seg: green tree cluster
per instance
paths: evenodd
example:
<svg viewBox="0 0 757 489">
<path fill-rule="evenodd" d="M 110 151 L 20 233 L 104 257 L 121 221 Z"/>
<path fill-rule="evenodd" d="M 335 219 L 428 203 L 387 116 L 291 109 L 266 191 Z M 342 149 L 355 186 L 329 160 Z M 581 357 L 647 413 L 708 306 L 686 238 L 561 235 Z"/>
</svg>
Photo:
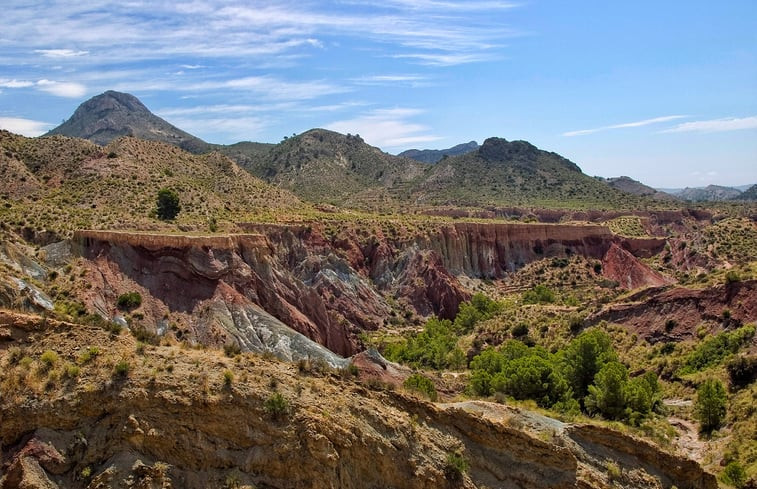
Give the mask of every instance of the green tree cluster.
<svg viewBox="0 0 757 489">
<path fill-rule="evenodd" d="M 436 369 L 455 368 L 462 368 L 465 364 L 465 356 L 461 349 L 457 347 L 458 337 L 450 320 L 441 320 L 437 318 L 431 318 L 427 322 L 422 332 L 399 343 L 387 345 L 383 352 L 384 356 L 390 360 L 411 365 L 418 368 L 424 367 Z"/>
<path fill-rule="evenodd" d="M 488 396 L 499 391 L 516 399 L 531 399 L 541 406 L 566 411 L 578 410 L 581 406 L 588 414 L 598 414 L 610 419 L 618 419 L 637 424 L 660 405 L 660 389 L 656 374 L 650 372 L 638 377 L 630 378 L 626 367 L 618 361 L 609 336 L 600 330 L 594 329 L 583 332 L 563 349 L 551 354 L 539 346 L 530 347 L 517 340 L 506 341 L 499 349 L 490 348 L 473 358 L 471 365 L 470 389 L 474 394 Z"/>
<path fill-rule="evenodd" d="M 684 375 L 700 371 L 712 366 L 720 364 L 725 359 L 732 354 L 737 352 L 741 347 L 749 342 L 755 336 L 755 324 L 750 324 L 729 332 L 723 332 L 707 338 L 698 345 L 694 351 L 689 354 L 680 370 L 678 372 L 679 375 Z"/>
<path fill-rule="evenodd" d="M 403 386 L 410 391 L 418 392 L 426 396 L 432 401 L 436 401 L 438 398 L 438 394 L 432 381 L 429 378 L 417 373 L 411 375 L 404 381 Z"/>
</svg>

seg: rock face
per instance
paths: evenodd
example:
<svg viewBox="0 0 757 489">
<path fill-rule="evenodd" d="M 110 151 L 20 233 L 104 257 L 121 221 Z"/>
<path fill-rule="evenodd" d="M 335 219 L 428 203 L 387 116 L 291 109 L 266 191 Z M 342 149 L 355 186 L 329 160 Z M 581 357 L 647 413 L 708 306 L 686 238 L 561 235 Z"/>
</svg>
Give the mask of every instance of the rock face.
<svg viewBox="0 0 757 489">
<path fill-rule="evenodd" d="M 620 244 L 640 254 L 660 246 L 659 240 L 637 241 L 619 238 L 601 226 L 494 224 L 455 223 L 400 237 L 387 236 L 379 229 L 346 228 L 330 238 L 322 225 L 241 225 L 249 232 L 236 235 L 186 236 L 90 231 L 81 231 L 74 234 L 75 252 L 88 259 L 92 289 L 89 305 L 106 317 L 117 317 L 116 302 L 118 295 L 136 290 L 147 299 L 140 310 L 147 328 L 162 333 L 171 328 L 175 337 L 212 345 L 235 343 L 248 350 L 258 351 L 266 345 L 276 345 L 282 358 L 303 357 L 298 337 L 283 333 L 289 327 L 341 356 L 349 356 L 361 350 L 359 332 L 379 329 L 397 306 L 415 315 L 454 318 L 461 302 L 471 297 L 455 277 L 500 278 L 537 259 L 575 254 L 600 259 L 610 251 L 623 257 L 624 266 L 611 269 L 625 286 L 634 287 L 651 284 L 649 277 L 664 280 L 644 268 L 630 253 L 619 249 Z"/>
<path fill-rule="evenodd" d="M 587 322 L 591 325 L 603 320 L 624 325 L 632 329 L 651 342 L 666 341 L 677 341 L 695 338 L 699 324 L 706 324 L 713 330 L 733 324 L 757 321 L 757 280 L 750 280 L 702 289 L 672 288 L 653 288 L 641 291 L 627 298 L 626 303 L 612 305 L 588 318 Z M 728 317 L 724 317 L 724 310 L 730 311 Z"/>
<path fill-rule="evenodd" d="M 0 381 L 5 388 L 0 399 L 2 454 L 0 489 L 22 487 L 141 488 L 166 487 L 198 488 L 249 485 L 281 489 L 385 488 L 410 489 L 517 487 L 525 489 L 558 488 L 604 488 L 616 484 L 631 488 L 716 489 L 716 479 L 688 459 L 664 453 L 653 445 L 605 428 L 567 424 L 538 414 L 488 402 L 427 403 L 398 392 L 370 390 L 357 381 L 326 373 L 302 373 L 295 366 L 248 354 L 232 360 L 213 352 L 169 346 L 146 347 L 135 357 L 136 340 L 130 335 L 114 336 L 102 329 L 0 313 L 0 324 L 11 330 L 10 339 L 0 342 Z M 28 380 L 11 347 L 35 359 L 48 348 L 57 351 L 61 361 L 71 361 L 81 344 L 99 348 L 100 355 L 82 366 L 78 376 L 38 386 Z M 456 470 L 449 457 L 456 452 L 470 465 L 467 470 Z M 120 359 L 130 365 L 126 375 L 114 375 L 111 365 Z M 622 469 L 619 479 L 609 481 L 606 466 L 612 461 Z M 266 407 L 275 392 L 287 403 L 280 411 Z"/>
<path fill-rule="evenodd" d="M 619 283 L 621 287 L 630 290 L 645 287 L 656 287 L 673 284 L 673 280 L 653 270 L 635 257 L 629 252 L 617 245 L 613 243 L 605 255 L 602 260 L 602 270 L 604 276 Z"/>
</svg>

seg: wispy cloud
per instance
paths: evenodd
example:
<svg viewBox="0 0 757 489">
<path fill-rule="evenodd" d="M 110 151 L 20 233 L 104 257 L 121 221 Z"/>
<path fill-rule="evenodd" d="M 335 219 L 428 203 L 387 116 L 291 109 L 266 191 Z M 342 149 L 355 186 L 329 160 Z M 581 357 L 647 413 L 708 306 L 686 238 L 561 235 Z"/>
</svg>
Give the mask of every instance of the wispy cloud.
<svg viewBox="0 0 757 489">
<path fill-rule="evenodd" d="M 35 84 L 40 90 L 57 96 L 71 98 L 79 98 L 86 94 L 87 90 L 85 86 L 79 83 L 71 82 L 61 82 L 42 79 Z"/>
<path fill-rule="evenodd" d="M 378 75 L 364 76 L 352 79 L 353 82 L 366 85 L 398 85 L 396 84 L 416 85 L 426 81 L 429 77 L 415 74 L 408 74 L 406 75 L 395 74 L 391 75 Z"/>
<path fill-rule="evenodd" d="M 604 131 L 616 129 L 640 127 L 655 124 L 661 123 L 688 117 L 685 115 L 672 115 L 668 116 L 659 117 L 632 122 L 617 124 L 595 128 L 589 129 L 565 132 L 561 135 L 568 137 L 579 136 L 591 134 Z"/>
<path fill-rule="evenodd" d="M 30 137 L 35 137 L 43 134 L 54 127 L 54 124 L 33 120 L 21 118 L 4 117 L 0 117 L 0 129 L 8 130 L 8 131 Z"/>
<path fill-rule="evenodd" d="M 89 54 L 89 51 L 79 50 L 77 51 L 69 49 L 38 49 L 33 52 L 40 54 L 45 57 L 54 58 L 69 58 L 83 56 Z"/>
<path fill-rule="evenodd" d="M 422 124 L 411 122 L 410 118 L 420 115 L 422 111 L 416 109 L 402 108 L 395 108 L 391 109 L 377 109 L 352 119 L 337 121 L 327 125 L 326 129 L 344 133 L 360 134 L 363 139 L 370 144 L 384 149 L 399 148 L 414 144 L 435 141 L 442 138 L 430 133 L 430 128 Z"/>
<path fill-rule="evenodd" d="M 33 86 L 34 82 L 22 80 L 14 80 L 0 79 L 0 88 L 24 88 Z"/>
<path fill-rule="evenodd" d="M 666 133 L 695 132 L 705 133 L 735 131 L 740 130 L 757 129 L 757 116 L 751 116 L 742 118 L 725 118 L 709 120 L 687 122 L 679 124 L 672 128 L 661 131 L 659 132 Z"/>
<path fill-rule="evenodd" d="M 63 82 L 44 79 L 36 81 L 11 79 L 13 80 L 4 79 L 0 79 L 0 88 L 22 89 L 23 88 L 35 88 L 42 91 L 56 96 L 72 98 L 78 98 L 84 95 L 87 90 L 85 85 L 75 82 Z"/>
</svg>

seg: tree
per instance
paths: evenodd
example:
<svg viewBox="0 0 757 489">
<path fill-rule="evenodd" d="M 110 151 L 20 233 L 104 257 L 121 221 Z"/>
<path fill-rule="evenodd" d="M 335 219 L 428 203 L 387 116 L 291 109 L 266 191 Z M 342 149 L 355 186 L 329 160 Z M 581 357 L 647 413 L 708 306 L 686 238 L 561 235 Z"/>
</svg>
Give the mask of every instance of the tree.
<svg viewBox="0 0 757 489">
<path fill-rule="evenodd" d="M 725 389 L 722 383 L 716 379 L 708 379 L 697 389 L 697 397 L 695 405 L 695 410 L 696 416 L 700 422 L 701 431 L 708 433 L 719 427 L 725 417 L 726 411 L 726 402 L 727 398 Z"/>
<path fill-rule="evenodd" d="M 576 398 L 580 400 L 588 394 L 588 386 L 593 383 L 596 375 L 605 363 L 617 360 L 617 355 L 612 346 L 611 338 L 603 331 L 593 328 L 582 333 L 569 343 L 563 353 L 563 362 L 565 370 L 565 376 L 572 388 Z"/>
<path fill-rule="evenodd" d="M 160 220 L 173 220 L 181 210 L 181 206 L 177 192 L 167 188 L 163 188 L 158 192 L 157 203 L 157 215 Z"/>
<path fill-rule="evenodd" d="M 588 387 L 588 393 L 585 402 L 588 411 L 598 412 L 610 419 L 618 419 L 623 416 L 625 408 L 625 394 L 628 375 L 626 367 L 617 361 L 613 361 L 605 364 L 596 375 L 594 383 Z"/>
</svg>

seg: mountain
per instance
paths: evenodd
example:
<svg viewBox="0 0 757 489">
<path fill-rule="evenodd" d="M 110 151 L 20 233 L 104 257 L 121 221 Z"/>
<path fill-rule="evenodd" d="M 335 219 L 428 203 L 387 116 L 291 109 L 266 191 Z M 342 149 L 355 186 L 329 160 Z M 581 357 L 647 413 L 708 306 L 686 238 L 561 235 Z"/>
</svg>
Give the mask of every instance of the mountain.
<svg viewBox="0 0 757 489">
<path fill-rule="evenodd" d="M 398 204 L 396 199 L 392 194 L 392 190 L 400 188 L 408 182 L 420 176 L 428 169 L 427 165 L 408 159 L 391 155 L 367 144 L 357 135 L 346 135 L 322 129 L 313 129 L 299 135 L 291 137 L 266 151 L 249 154 L 241 164 L 254 175 L 276 185 L 291 191 L 306 201 L 377 209 Z"/>
<path fill-rule="evenodd" d="M 438 150 L 424 149 L 425 150 L 412 149 L 402 152 L 397 156 L 409 158 L 422 162 L 433 164 L 438 162 L 446 156 L 455 156 L 465 154 L 476 150 L 481 146 L 475 141 L 470 141 L 470 142 L 457 145 L 447 149 Z"/>
<path fill-rule="evenodd" d="M 738 198 L 740 196 L 741 192 L 735 188 L 715 185 L 711 185 L 701 188 L 686 188 L 677 195 L 680 199 L 696 202 L 717 201 L 724 201 Z"/>
<path fill-rule="evenodd" d="M 737 197 L 734 199 L 739 200 L 757 200 L 757 184 L 750 187 L 743 192 Z"/>
<path fill-rule="evenodd" d="M 576 164 L 555 153 L 542 150 L 525 141 L 510 141 L 494 137 L 486 140 L 478 150 L 462 155 L 446 158 L 435 165 L 422 181 L 416 183 L 412 189 L 413 201 L 426 205 L 483 206 L 510 206 L 583 207 L 595 205 L 605 208 L 609 206 L 631 206 L 642 197 L 632 198 L 583 173 Z"/>
<path fill-rule="evenodd" d="M 197 154 L 208 152 L 211 146 L 198 138 L 172 125 L 154 114 L 137 98 L 130 94 L 113 91 L 107 91 L 82 103 L 68 120 L 50 131 L 45 135 L 61 135 L 86 139 L 103 146 L 122 136 L 132 136 L 140 139 L 165 142 Z"/>
<path fill-rule="evenodd" d="M 605 178 L 596 177 L 601 181 L 605 182 L 612 187 L 623 192 L 635 195 L 646 196 L 650 196 L 662 200 L 675 198 L 673 195 L 657 190 L 627 176 Z"/>
</svg>

